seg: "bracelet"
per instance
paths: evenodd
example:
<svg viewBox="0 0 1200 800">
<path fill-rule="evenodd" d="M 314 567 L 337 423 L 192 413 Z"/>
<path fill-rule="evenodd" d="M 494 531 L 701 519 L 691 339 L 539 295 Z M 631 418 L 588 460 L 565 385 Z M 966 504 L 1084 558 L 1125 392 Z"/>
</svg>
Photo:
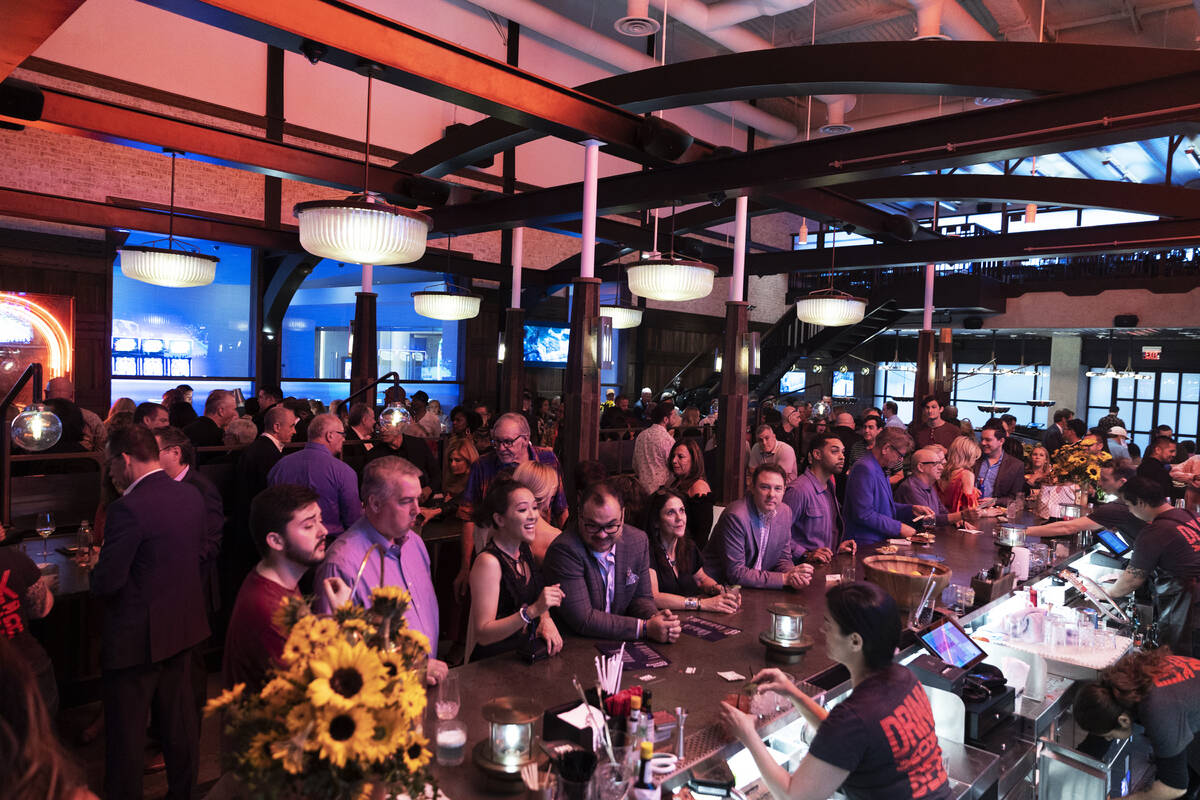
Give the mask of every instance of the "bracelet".
<svg viewBox="0 0 1200 800">
<path fill-rule="evenodd" d="M 685 597 L 684 602 L 684 610 L 698 610 L 700 605 L 698 597 Z"/>
<path fill-rule="evenodd" d="M 532 624 L 533 620 L 529 615 L 528 610 L 528 603 L 520 607 L 518 612 L 521 618 L 526 625 Z"/>
</svg>

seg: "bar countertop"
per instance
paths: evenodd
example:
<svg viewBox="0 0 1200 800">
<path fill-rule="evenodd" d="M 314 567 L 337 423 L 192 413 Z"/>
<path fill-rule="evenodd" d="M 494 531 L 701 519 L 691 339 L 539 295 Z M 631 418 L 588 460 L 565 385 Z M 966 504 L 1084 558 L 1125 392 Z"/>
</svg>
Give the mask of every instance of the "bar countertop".
<svg viewBox="0 0 1200 800">
<path fill-rule="evenodd" d="M 743 603 L 739 612 L 727 615 L 677 611 L 683 620 L 696 615 L 740 629 L 741 633 L 713 642 L 684 634 L 673 644 L 649 643 L 671 663 L 664 668 L 648 670 L 625 669 L 623 687 L 642 685 L 652 690 L 655 711 L 684 707 L 688 715 L 685 734 L 689 735 L 718 723 L 719 702 L 725 695 L 740 692 L 742 681 L 727 681 L 716 673 L 731 670 L 748 677 L 764 667 L 777 666 L 798 679 L 810 681 L 836 665 L 825 653 L 822 625 L 827 574 L 838 574 L 838 559 L 829 567 L 816 569 L 811 584 L 800 591 L 742 589 Z M 560 655 L 528 666 L 513 655 L 503 655 L 455 668 L 461 688 L 460 718 L 468 727 L 468 761 L 460 768 L 434 767 L 441 789 L 453 800 L 485 794 L 482 772 L 470 762 L 470 750 L 489 733 L 480 711 L 488 700 L 503 696 L 523 696 L 548 709 L 578 698 L 571 680 L 575 675 L 586 689 L 595 683 L 594 659 L 599 653 L 596 646 L 605 642 L 564 634 L 565 647 Z M 900 555 L 921 555 L 942 561 L 953 570 L 951 583 L 969 585 L 971 577 L 997 561 L 990 520 L 980 522 L 981 534 L 966 533 L 950 528 L 939 529 L 936 541 L 927 548 L 900 549 Z M 813 645 L 798 663 L 783 666 L 769 661 L 758 635 L 771 624 L 767 608 L 776 602 L 801 602 L 809 610 L 803 633 L 813 638 Z M 432 738 L 437 721 L 432 708 L 437 690 L 432 688 L 425 732 Z M 862 577 L 861 560 L 874 549 L 865 547 L 858 555 L 858 576 Z M 540 722 L 534 732 L 540 737 Z"/>
</svg>

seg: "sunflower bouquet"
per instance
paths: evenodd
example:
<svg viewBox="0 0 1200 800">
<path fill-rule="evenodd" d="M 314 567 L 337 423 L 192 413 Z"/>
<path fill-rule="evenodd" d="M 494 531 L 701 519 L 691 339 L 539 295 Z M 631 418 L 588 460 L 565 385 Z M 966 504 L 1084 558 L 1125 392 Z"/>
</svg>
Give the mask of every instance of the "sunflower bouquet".
<svg viewBox="0 0 1200 800">
<path fill-rule="evenodd" d="M 432 753 L 420 727 L 426 704 L 425 671 L 430 645 L 425 635 L 407 627 L 403 616 L 411 598 L 396 586 L 374 589 L 370 610 L 348 604 L 329 617 L 314 617 L 305 601 L 291 597 L 282 602 L 274 621 L 287 636 L 280 667 L 271 671 L 268 681 L 258 693 L 247 692 L 243 683 L 207 703 L 205 713 L 223 712 L 229 744 L 222 766 L 234 773 L 253 797 L 294 799 L 325 798 L 347 800 L 405 793 L 414 798 L 422 797 L 433 780 L 428 768 Z"/>
<path fill-rule="evenodd" d="M 1089 492 L 1093 491 L 1100 477 L 1102 466 L 1111 464 L 1112 456 L 1107 452 L 1092 453 L 1088 450 L 1096 441 L 1094 437 L 1089 436 L 1074 444 L 1060 446 L 1055 452 L 1050 464 L 1050 477 L 1055 484 L 1075 484 Z"/>
</svg>

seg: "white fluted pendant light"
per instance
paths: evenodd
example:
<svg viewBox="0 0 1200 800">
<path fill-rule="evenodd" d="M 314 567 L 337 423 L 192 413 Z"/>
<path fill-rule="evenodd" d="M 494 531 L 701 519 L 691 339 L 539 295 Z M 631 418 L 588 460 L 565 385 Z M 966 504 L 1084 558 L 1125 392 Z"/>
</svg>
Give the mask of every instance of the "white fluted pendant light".
<svg viewBox="0 0 1200 800">
<path fill-rule="evenodd" d="M 706 297 L 711 293 L 717 267 L 703 262 L 671 257 L 644 258 L 627 266 L 628 289 L 635 295 L 665 302 L 683 302 Z"/>
<path fill-rule="evenodd" d="M 118 249 L 122 274 L 129 278 L 151 284 L 171 288 L 187 288 L 210 285 L 215 277 L 216 265 L 220 260 L 215 256 L 166 248 L 142 246 L 129 246 Z"/>
<path fill-rule="evenodd" d="M 427 318 L 445 321 L 455 321 L 473 318 L 479 314 L 482 297 L 447 282 L 445 290 L 425 290 L 411 293 L 416 313 Z"/>
<path fill-rule="evenodd" d="M 642 309 L 634 306 L 617 304 L 613 305 L 600 305 L 599 310 L 600 316 L 612 318 L 612 325 L 614 329 L 627 329 L 639 326 L 642 320 Z"/>
<path fill-rule="evenodd" d="M 300 243 L 307 252 L 320 257 L 345 262 L 381 265 L 410 263 L 424 256 L 428 231 L 432 223 L 430 218 L 422 213 L 390 205 L 371 193 L 352 195 L 342 200 L 311 201 L 297 204 L 293 210 L 299 222 Z"/>
<path fill-rule="evenodd" d="M 864 298 L 855 297 L 835 289 L 825 289 L 812 292 L 797 302 L 796 307 L 797 316 L 802 322 L 830 327 L 851 325 L 859 322 L 864 318 L 867 302 Z"/>
</svg>

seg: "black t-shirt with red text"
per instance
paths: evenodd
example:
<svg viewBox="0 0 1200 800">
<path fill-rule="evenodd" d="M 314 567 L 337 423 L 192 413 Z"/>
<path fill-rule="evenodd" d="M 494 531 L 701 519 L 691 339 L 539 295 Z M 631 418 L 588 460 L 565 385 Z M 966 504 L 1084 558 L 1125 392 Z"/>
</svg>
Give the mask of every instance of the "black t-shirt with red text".
<svg viewBox="0 0 1200 800">
<path fill-rule="evenodd" d="M 1129 567 L 1150 573 L 1159 568 L 1172 577 L 1184 580 L 1200 577 L 1200 521 L 1190 511 L 1172 508 L 1157 516 L 1137 537 Z"/>
<path fill-rule="evenodd" d="M 1188 783 L 1186 749 L 1192 744 L 1196 734 L 1200 729 L 1200 660 L 1175 655 L 1167 656 L 1162 670 L 1155 675 L 1153 687 L 1138 705 L 1136 712 L 1137 720 L 1144 726 L 1146 735 L 1153 749 L 1157 768 L 1156 778 L 1169 786 L 1186 789 Z"/>
<path fill-rule="evenodd" d="M 948 800 L 951 795 L 928 698 L 913 673 L 901 665 L 893 664 L 865 678 L 845 701 L 836 706 L 818 729 L 809 753 L 829 764 L 850 771 L 841 788 L 849 799 L 887 798 L 891 800 Z"/>
<path fill-rule="evenodd" d="M 49 657 L 41 645 L 28 629 L 29 613 L 26 595 L 41 577 L 40 569 L 25 553 L 13 546 L 0 546 L 0 636 L 6 636 L 26 658 L 36 674 L 50 668 Z"/>
</svg>

